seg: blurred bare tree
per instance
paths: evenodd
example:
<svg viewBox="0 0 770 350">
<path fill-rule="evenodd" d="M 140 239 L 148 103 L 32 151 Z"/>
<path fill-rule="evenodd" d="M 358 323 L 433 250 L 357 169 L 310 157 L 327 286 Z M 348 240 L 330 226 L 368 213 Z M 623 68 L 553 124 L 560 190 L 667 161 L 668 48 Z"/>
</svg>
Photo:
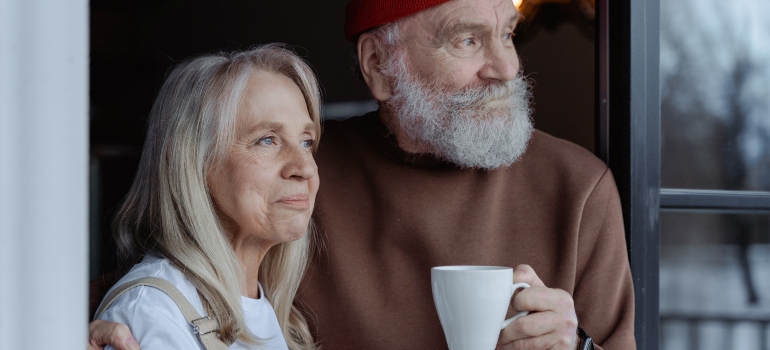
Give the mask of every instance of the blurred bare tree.
<svg viewBox="0 0 770 350">
<path fill-rule="evenodd" d="M 770 1 L 748 0 L 721 1 L 713 0 L 663 0 L 661 4 L 661 54 L 660 65 L 662 116 L 662 187 L 675 188 L 770 191 L 770 20 Z M 690 237 L 678 241 L 727 243 L 738 245 L 739 261 L 748 303 L 756 304 L 760 299 L 749 265 L 748 250 L 751 243 L 767 242 L 770 229 L 767 216 L 753 215 L 723 215 L 702 218 L 723 229 L 714 231 L 721 237 L 704 237 L 703 232 L 691 232 L 707 225 L 690 225 L 683 223 L 667 234 L 682 234 Z M 677 238 L 663 236 L 661 241 L 677 241 Z"/>
</svg>

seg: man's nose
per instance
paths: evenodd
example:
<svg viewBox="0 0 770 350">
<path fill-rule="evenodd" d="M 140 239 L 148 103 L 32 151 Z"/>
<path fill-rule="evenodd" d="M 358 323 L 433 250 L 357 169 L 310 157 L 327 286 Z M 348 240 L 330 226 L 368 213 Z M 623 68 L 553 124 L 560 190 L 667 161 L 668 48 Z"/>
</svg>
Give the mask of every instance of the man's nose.
<svg viewBox="0 0 770 350">
<path fill-rule="evenodd" d="M 502 41 L 496 41 L 487 47 L 485 54 L 486 61 L 479 73 L 480 79 L 490 79 L 505 82 L 513 80 L 519 72 L 519 62 L 517 53 L 514 47 L 506 47 Z"/>
</svg>

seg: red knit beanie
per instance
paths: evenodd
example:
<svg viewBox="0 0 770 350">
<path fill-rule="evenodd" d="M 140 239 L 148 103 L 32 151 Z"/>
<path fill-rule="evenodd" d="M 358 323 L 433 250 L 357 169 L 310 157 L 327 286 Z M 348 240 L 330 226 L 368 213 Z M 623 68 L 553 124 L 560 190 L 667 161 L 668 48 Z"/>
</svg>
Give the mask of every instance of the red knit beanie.
<svg viewBox="0 0 770 350">
<path fill-rule="evenodd" d="M 447 2 L 448 0 L 350 0 L 346 7 L 345 36 L 349 42 L 354 42 L 360 34 L 372 28 L 389 23 L 434 6 Z"/>
</svg>

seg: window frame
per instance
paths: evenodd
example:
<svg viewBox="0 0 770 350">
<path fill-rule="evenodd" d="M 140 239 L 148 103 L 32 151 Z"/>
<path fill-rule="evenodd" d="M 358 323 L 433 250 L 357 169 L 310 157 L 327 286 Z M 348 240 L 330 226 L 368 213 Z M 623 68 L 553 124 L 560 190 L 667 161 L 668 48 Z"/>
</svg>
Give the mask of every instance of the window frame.
<svg viewBox="0 0 770 350">
<path fill-rule="evenodd" d="M 597 56 L 598 66 L 599 104 L 597 120 L 598 150 L 605 153 L 600 155 L 607 163 L 615 176 L 622 204 L 631 271 L 634 283 L 635 301 L 635 336 L 638 349 L 659 349 L 659 265 L 660 249 L 659 230 L 660 210 L 660 115 L 659 76 L 659 0 L 613 0 L 611 7 L 608 0 L 599 0 L 598 5 Z"/>
<path fill-rule="evenodd" d="M 659 279 L 660 241 L 660 211 L 686 211 L 702 213 L 712 212 L 745 214 L 770 213 L 770 192 L 664 188 L 660 187 L 661 161 L 660 143 L 661 127 L 659 66 L 660 44 L 660 0 L 613 0 L 611 6 L 608 0 L 597 0 L 596 5 L 597 15 L 596 44 L 596 90 L 596 153 L 614 172 L 622 204 L 631 271 L 634 283 L 635 301 L 635 336 L 638 349 L 656 349 L 660 348 Z"/>
</svg>

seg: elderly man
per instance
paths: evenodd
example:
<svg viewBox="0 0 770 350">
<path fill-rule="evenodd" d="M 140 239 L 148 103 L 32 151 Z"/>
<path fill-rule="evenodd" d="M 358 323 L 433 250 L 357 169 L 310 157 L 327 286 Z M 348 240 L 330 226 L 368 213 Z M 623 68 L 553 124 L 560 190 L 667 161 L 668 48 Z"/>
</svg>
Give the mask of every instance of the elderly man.
<svg viewBox="0 0 770 350">
<path fill-rule="evenodd" d="M 347 5 L 346 37 L 355 43 L 361 74 L 381 108 L 360 118 L 326 124 L 317 159 L 323 184 L 317 197 L 315 219 L 323 246 L 312 263 L 300 293 L 319 344 L 325 349 L 446 349 L 445 339 L 434 307 L 430 283 L 430 268 L 441 265 L 486 265 L 515 266 L 514 281 L 533 285 L 515 296 L 511 309 L 532 311 L 500 332 L 499 349 L 591 349 L 591 336 L 597 349 L 635 349 L 633 330 L 633 288 L 626 252 L 620 205 L 613 178 L 607 166 L 581 147 L 532 129 L 528 92 L 512 39 L 519 16 L 511 0 L 353 0 Z M 95 344 L 102 338 L 122 336 L 99 324 L 91 329 Z"/>
</svg>

